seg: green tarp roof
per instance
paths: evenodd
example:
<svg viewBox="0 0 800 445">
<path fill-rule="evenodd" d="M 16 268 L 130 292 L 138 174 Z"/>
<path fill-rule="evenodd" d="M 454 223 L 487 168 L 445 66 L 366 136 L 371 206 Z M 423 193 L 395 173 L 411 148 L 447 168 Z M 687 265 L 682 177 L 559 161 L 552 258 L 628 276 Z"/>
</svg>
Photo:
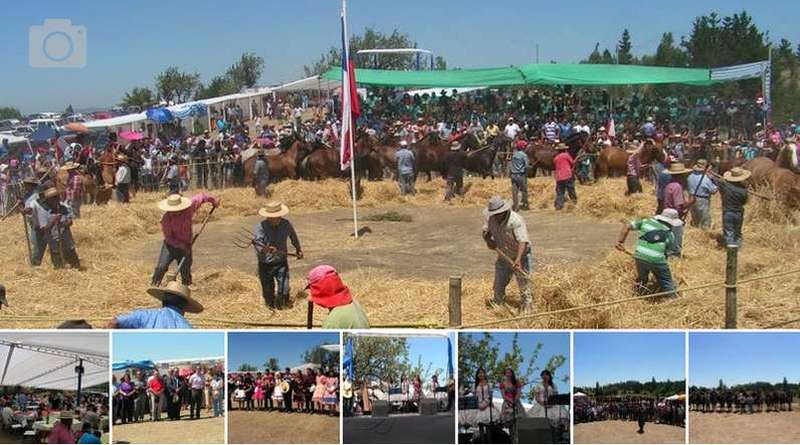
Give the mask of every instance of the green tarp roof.
<svg viewBox="0 0 800 445">
<path fill-rule="evenodd" d="M 364 85 L 395 87 L 484 87 L 530 85 L 583 85 L 587 86 L 674 83 L 696 85 L 711 85 L 710 69 L 658 67 L 630 65 L 572 64 L 530 64 L 517 67 L 432 71 L 404 71 L 361 69 L 356 70 L 357 84 Z M 323 78 L 329 80 L 341 80 L 341 68 L 335 67 L 323 74 Z"/>
</svg>

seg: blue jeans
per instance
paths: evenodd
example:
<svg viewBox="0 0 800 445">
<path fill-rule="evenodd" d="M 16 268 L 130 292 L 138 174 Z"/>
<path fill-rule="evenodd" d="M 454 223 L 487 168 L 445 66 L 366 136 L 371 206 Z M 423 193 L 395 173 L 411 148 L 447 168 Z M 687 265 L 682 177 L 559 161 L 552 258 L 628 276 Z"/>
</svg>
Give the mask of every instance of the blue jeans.
<svg viewBox="0 0 800 445">
<path fill-rule="evenodd" d="M 661 291 L 674 291 L 675 287 L 669 266 L 667 263 L 659 264 L 652 263 L 635 258 L 635 261 L 637 270 L 636 291 L 641 294 L 646 287 L 649 281 L 649 276 L 652 272 L 658 282 Z M 672 297 L 676 298 L 678 296 L 673 293 Z"/>
<path fill-rule="evenodd" d="M 560 210 L 564 207 L 565 193 L 569 195 L 570 200 L 577 204 L 577 197 L 574 184 L 574 177 L 566 180 L 556 182 L 556 188 L 555 209 Z"/>
<path fill-rule="evenodd" d="M 737 211 L 727 211 L 723 210 L 722 218 L 723 220 L 723 238 L 727 246 L 740 247 L 742 242 L 742 234 L 743 212 Z"/>
<path fill-rule="evenodd" d="M 511 175 L 512 193 L 512 200 L 513 204 L 512 209 L 515 211 L 519 210 L 520 206 L 520 193 L 521 195 L 521 206 L 526 209 L 529 207 L 528 194 L 528 179 L 526 174 L 515 174 L 517 173 Z"/>
<path fill-rule="evenodd" d="M 223 395 L 219 394 L 217 395 L 212 397 L 213 413 L 214 417 L 218 417 L 223 415 L 222 408 L 222 396 Z"/>
<path fill-rule="evenodd" d="M 412 194 L 412 195 L 416 193 L 414 185 L 414 173 L 399 173 L 398 178 L 399 186 L 401 195 Z"/>
<path fill-rule="evenodd" d="M 288 301 L 290 289 L 289 284 L 289 272 L 288 263 L 284 262 L 276 264 L 267 264 L 259 261 L 258 266 L 258 272 L 260 281 L 262 288 L 262 296 L 268 308 L 280 308 L 288 306 Z M 276 286 L 277 288 L 277 297 L 276 294 Z"/>
<path fill-rule="evenodd" d="M 152 286 L 160 286 L 161 282 L 169 267 L 173 260 L 180 263 L 181 259 L 186 258 L 183 263 L 180 271 L 183 285 L 188 285 L 192 284 L 191 266 L 192 268 L 192 255 L 181 249 L 171 246 L 164 242 L 161 249 L 156 268 L 151 279 Z"/>
<path fill-rule="evenodd" d="M 710 229 L 711 222 L 710 213 L 710 202 L 709 198 L 698 197 L 691 209 L 691 224 L 695 227 L 699 227 L 704 230 Z"/>
<path fill-rule="evenodd" d="M 495 302 L 499 304 L 504 304 L 506 287 L 514 275 L 523 298 L 523 306 L 530 304 L 532 300 L 532 289 L 529 280 L 513 270 L 512 266 L 505 258 L 498 257 L 495 264 L 495 272 L 493 289 Z M 530 277 L 533 269 L 533 260 L 532 251 L 529 249 L 522 259 L 522 268 Z"/>
</svg>

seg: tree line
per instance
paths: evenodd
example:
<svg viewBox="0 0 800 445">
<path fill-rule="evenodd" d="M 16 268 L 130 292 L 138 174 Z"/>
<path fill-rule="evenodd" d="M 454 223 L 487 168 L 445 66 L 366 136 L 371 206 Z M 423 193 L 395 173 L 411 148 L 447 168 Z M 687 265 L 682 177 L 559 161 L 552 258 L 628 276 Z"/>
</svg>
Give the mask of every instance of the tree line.
<svg viewBox="0 0 800 445">
<path fill-rule="evenodd" d="M 699 389 L 715 389 L 720 391 L 729 390 L 736 391 L 740 390 L 753 391 L 762 391 L 766 392 L 776 390 L 789 391 L 793 393 L 800 393 L 800 383 L 789 383 L 788 379 L 784 377 L 783 381 L 779 383 L 772 383 L 761 381 L 756 381 L 742 384 L 728 385 L 721 378 L 716 387 L 711 388 L 700 387 L 693 385 L 689 389 L 693 391 Z"/>
<path fill-rule="evenodd" d="M 672 380 L 660 381 L 653 378 L 650 381 L 644 382 L 633 380 L 602 385 L 597 382 L 594 387 L 575 387 L 574 392 L 581 392 L 590 396 L 611 396 L 634 395 L 650 395 L 658 398 L 667 397 L 685 392 L 686 380 L 670 381 Z"/>
<path fill-rule="evenodd" d="M 399 383 L 399 378 L 404 375 L 410 378 L 418 374 L 423 382 L 428 381 L 434 374 L 438 375 L 440 384 L 445 385 L 445 370 L 438 368 L 434 368 L 431 362 L 424 363 L 422 357 L 418 356 L 415 362 L 411 361 L 406 337 L 384 337 L 354 336 L 345 332 L 344 339 L 345 344 L 352 339 L 353 343 L 355 373 L 357 381 L 362 382 L 371 379 L 377 379 L 381 381 Z"/>
<path fill-rule="evenodd" d="M 339 370 L 339 358 L 337 353 L 322 348 L 322 343 L 305 351 L 300 354 L 301 359 L 306 363 L 313 363 L 320 364 L 321 368 L 325 370 Z M 282 371 L 283 369 L 278 359 L 274 357 L 267 357 L 260 366 L 246 362 L 241 364 L 237 369 L 238 372 L 256 372 L 262 369 L 273 372 Z"/>
</svg>

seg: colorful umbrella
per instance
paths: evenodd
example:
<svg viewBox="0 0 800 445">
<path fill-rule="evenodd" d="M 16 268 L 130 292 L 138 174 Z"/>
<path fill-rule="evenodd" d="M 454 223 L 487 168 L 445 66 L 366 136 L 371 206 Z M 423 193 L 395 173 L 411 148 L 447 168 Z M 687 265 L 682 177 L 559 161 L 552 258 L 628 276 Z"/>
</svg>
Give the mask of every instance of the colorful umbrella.
<svg viewBox="0 0 800 445">
<path fill-rule="evenodd" d="M 89 128 L 84 125 L 84 124 L 78 122 L 74 122 L 66 125 L 63 127 L 67 130 L 76 133 L 84 134 L 90 132 Z"/>
<path fill-rule="evenodd" d="M 124 131 L 119 133 L 119 137 L 126 140 L 131 141 L 137 141 L 143 139 L 144 137 L 141 133 L 134 131 Z"/>
</svg>

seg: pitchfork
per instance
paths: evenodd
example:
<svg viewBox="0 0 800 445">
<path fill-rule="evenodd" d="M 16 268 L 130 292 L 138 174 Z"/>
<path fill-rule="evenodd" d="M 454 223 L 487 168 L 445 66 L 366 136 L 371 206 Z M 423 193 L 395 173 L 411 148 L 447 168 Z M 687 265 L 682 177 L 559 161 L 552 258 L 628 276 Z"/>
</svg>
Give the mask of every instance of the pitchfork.
<svg viewBox="0 0 800 445">
<path fill-rule="evenodd" d="M 256 235 L 246 228 L 240 228 L 238 232 L 234 236 L 233 243 L 237 248 L 246 249 L 253 245 L 260 250 L 265 250 L 271 246 L 266 245 L 256 239 Z M 296 257 L 296 254 L 277 250 L 273 252 L 288 256 Z"/>
</svg>

